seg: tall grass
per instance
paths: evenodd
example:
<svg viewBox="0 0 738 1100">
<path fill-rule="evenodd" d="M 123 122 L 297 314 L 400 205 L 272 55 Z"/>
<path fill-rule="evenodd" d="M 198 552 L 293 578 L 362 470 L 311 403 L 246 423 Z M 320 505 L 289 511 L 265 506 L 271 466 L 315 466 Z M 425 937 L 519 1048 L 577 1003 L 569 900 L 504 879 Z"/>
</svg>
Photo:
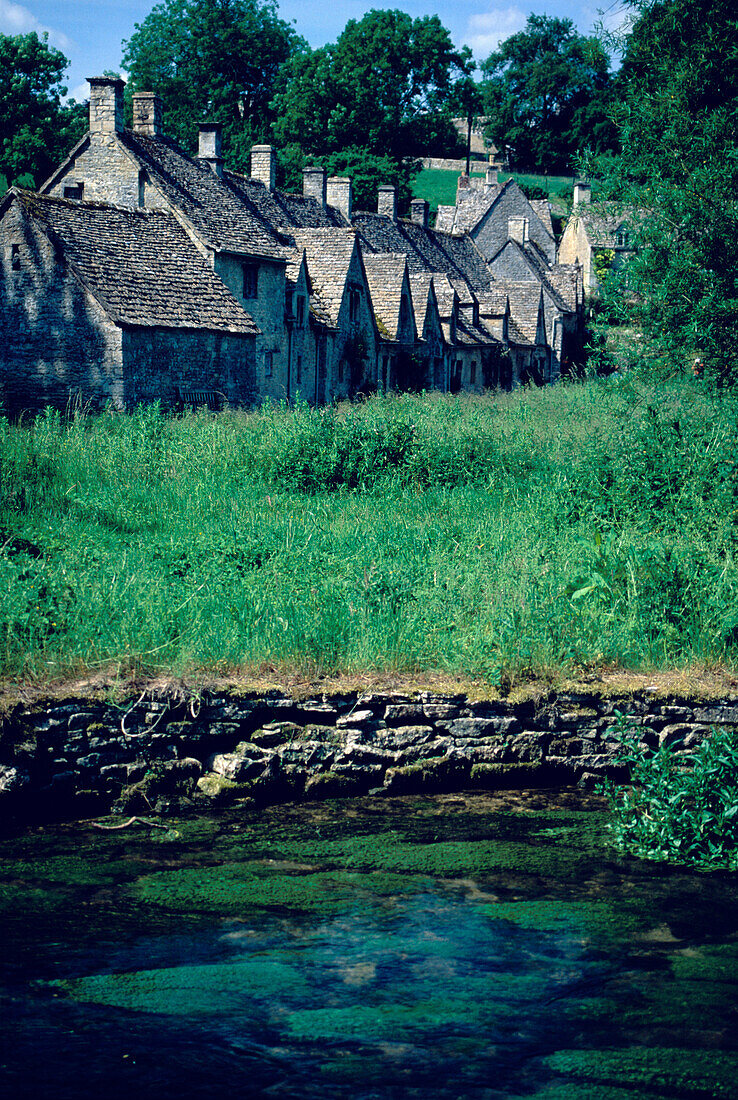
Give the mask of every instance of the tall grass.
<svg viewBox="0 0 738 1100">
<path fill-rule="evenodd" d="M 691 661 L 734 662 L 738 653 L 738 458 L 735 447 L 738 407 L 732 398 L 710 396 L 687 383 L 652 389 L 622 380 L 480 397 L 377 397 L 359 405 L 315 410 L 278 408 L 166 418 L 155 406 L 64 421 L 52 411 L 18 426 L 0 420 L 0 665 L 6 675 L 43 677 L 114 663 L 152 669 L 234 668 L 273 662 L 316 673 L 363 669 L 446 670 L 492 679 L 587 666 L 656 667 Z"/>
</svg>

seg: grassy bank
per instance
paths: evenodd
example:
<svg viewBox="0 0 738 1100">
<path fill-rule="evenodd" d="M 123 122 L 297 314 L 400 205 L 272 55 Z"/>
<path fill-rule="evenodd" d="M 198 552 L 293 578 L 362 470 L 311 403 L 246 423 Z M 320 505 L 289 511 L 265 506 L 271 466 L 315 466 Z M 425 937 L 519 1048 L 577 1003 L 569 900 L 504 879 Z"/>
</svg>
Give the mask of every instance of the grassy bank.
<svg viewBox="0 0 738 1100">
<path fill-rule="evenodd" d="M 413 186 L 414 194 L 429 201 L 432 210 L 436 210 L 439 205 L 454 205 L 456 198 L 458 172 L 442 169 L 423 169 L 418 175 Z M 562 204 L 565 199 L 572 200 L 573 178 L 569 176 L 549 176 L 517 173 L 506 171 L 498 173 L 498 182 L 503 182 L 512 176 L 520 185 L 542 188 L 548 195 L 551 201 L 563 210 Z M 484 167 L 479 172 L 472 163 L 472 176 L 477 176 L 481 179 L 485 174 Z"/>
<path fill-rule="evenodd" d="M 683 383 L 655 390 L 621 380 L 498 396 L 377 398 L 355 407 L 204 414 L 168 419 L 151 407 L 128 416 L 111 413 L 64 423 L 54 413 L 16 427 L 0 421 L 0 661 L 5 676 L 45 678 L 108 666 L 180 673 L 203 667 L 225 671 L 271 663 L 316 675 L 367 670 L 444 671 L 506 682 L 540 672 L 615 667 L 647 670 L 697 662 L 734 665 L 738 654 L 738 460 L 735 446 L 738 404 Z"/>
</svg>

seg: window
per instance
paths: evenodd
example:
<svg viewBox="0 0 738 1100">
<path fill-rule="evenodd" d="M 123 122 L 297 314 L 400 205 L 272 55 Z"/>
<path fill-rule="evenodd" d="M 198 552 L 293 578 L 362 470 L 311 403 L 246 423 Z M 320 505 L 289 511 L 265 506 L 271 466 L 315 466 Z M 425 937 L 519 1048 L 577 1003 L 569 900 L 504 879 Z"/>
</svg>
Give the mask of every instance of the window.
<svg viewBox="0 0 738 1100">
<path fill-rule="evenodd" d="M 65 199 L 80 200 L 83 198 L 84 184 L 81 180 L 76 183 L 64 186 L 63 191 L 63 196 Z"/>
<path fill-rule="evenodd" d="M 20 269 L 20 246 L 17 244 L 12 244 L 11 249 L 11 269 L 16 271 Z"/>
<path fill-rule="evenodd" d="M 140 170 L 138 176 L 138 206 L 143 208 L 145 205 L 146 185 L 147 181 L 147 175 L 144 170 Z"/>
<path fill-rule="evenodd" d="M 303 296 L 299 295 L 296 302 L 296 318 L 298 326 L 302 327 L 304 325 L 305 311 L 305 300 Z"/>
<path fill-rule="evenodd" d="M 476 361 L 472 361 L 470 365 L 470 384 L 475 384 L 476 382 L 477 365 Z"/>
<path fill-rule="evenodd" d="M 349 318 L 350 322 L 354 322 L 358 319 L 360 302 L 360 291 L 356 288 L 351 288 L 349 291 Z"/>
<path fill-rule="evenodd" d="M 242 295 L 244 299 L 256 299 L 258 296 L 258 265 L 254 264 L 243 264 L 243 291 Z"/>
<path fill-rule="evenodd" d="M 291 318 L 293 313 L 293 306 L 294 288 L 290 285 L 285 285 L 285 311 L 287 318 Z"/>
<path fill-rule="evenodd" d="M 615 243 L 617 248 L 627 248 L 629 244 L 629 233 L 627 229 L 622 227 L 617 230 Z"/>
<path fill-rule="evenodd" d="M 272 377 L 273 365 L 273 351 L 266 351 L 264 354 L 264 369 L 265 377 L 269 378 Z"/>
</svg>

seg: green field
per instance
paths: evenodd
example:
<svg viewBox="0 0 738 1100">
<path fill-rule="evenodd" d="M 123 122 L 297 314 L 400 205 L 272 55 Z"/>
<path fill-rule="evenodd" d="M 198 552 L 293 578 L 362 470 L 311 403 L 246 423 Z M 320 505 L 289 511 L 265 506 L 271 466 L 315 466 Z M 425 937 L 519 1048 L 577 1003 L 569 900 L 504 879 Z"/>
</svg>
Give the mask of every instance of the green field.
<svg viewBox="0 0 738 1100">
<path fill-rule="evenodd" d="M 455 204 L 458 173 L 453 171 L 438 169 L 422 169 L 416 178 L 412 189 L 416 196 L 428 200 L 433 211 L 440 205 L 451 205 Z M 511 176 L 521 185 L 540 187 L 549 195 L 551 200 L 563 212 L 564 199 L 571 201 L 573 184 L 573 176 L 548 176 L 507 172 L 499 172 L 498 179 L 501 183 Z M 475 172 L 472 164 L 472 176 L 484 177 L 484 171 Z"/>
<path fill-rule="evenodd" d="M 738 461 L 735 448 L 738 401 L 711 395 L 688 382 L 652 388 L 623 378 L 502 395 L 377 397 L 359 405 L 318 410 L 277 408 L 168 418 L 150 406 L 128 416 L 111 412 L 64 421 L 54 412 L 16 426 L 0 420 L 0 662 L 4 676 L 45 678 L 98 668 L 188 671 L 277 667 L 312 674 L 362 670 L 445 671 L 489 680 L 598 668 L 651 669 L 699 662 L 734 665 L 738 654 Z"/>
</svg>

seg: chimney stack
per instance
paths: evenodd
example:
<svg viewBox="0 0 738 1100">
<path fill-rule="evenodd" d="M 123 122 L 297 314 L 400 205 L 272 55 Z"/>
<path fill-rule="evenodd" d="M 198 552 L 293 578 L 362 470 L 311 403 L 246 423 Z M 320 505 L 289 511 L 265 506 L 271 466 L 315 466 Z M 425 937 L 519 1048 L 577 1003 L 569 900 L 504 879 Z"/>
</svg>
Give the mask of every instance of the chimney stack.
<svg viewBox="0 0 738 1100">
<path fill-rule="evenodd" d="M 486 186 L 491 187 L 496 186 L 498 181 L 497 178 L 497 169 L 493 166 L 487 166 L 485 178 Z"/>
<path fill-rule="evenodd" d="M 420 225 L 427 229 L 429 222 L 429 202 L 423 199 L 413 198 L 411 201 L 411 221 L 416 224 Z"/>
<path fill-rule="evenodd" d="M 134 132 L 156 137 L 162 136 L 163 104 L 161 98 L 152 92 L 141 92 L 133 95 L 133 128 Z"/>
<path fill-rule="evenodd" d="M 508 239 L 515 241 L 521 245 L 525 245 L 528 240 L 528 231 L 529 223 L 527 218 L 521 217 L 508 218 Z"/>
<path fill-rule="evenodd" d="M 346 220 L 350 222 L 352 210 L 352 180 L 347 177 L 330 177 L 327 181 L 327 201 L 328 205 L 338 208 Z"/>
<path fill-rule="evenodd" d="M 90 131 L 94 133 L 114 133 L 122 131 L 124 127 L 123 96 L 124 82 L 120 78 L 108 77 L 92 77 L 88 79 L 90 86 L 89 121 Z"/>
<path fill-rule="evenodd" d="M 378 192 L 377 213 L 388 216 L 392 221 L 396 221 L 397 217 L 397 189 L 395 185 L 389 184 L 379 185 Z"/>
<path fill-rule="evenodd" d="M 324 168 L 317 166 L 308 166 L 303 168 L 303 197 L 313 197 L 324 210 L 326 203 L 327 188 L 326 181 L 326 172 Z"/>
<path fill-rule="evenodd" d="M 206 163 L 219 178 L 223 177 L 222 137 L 222 126 L 218 123 L 203 123 L 199 125 L 198 159 Z"/>
<path fill-rule="evenodd" d="M 261 181 L 269 191 L 274 191 L 276 182 L 276 155 L 272 145 L 253 145 L 251 152 L 251 178 Z"/>
<path fill-rule="evenodd" d="M 591 184 L 587 181 L 581 180 L 574 183 L 573 200 L 574 205 L 589 205 L 591 202 Z"/>
</svg>

